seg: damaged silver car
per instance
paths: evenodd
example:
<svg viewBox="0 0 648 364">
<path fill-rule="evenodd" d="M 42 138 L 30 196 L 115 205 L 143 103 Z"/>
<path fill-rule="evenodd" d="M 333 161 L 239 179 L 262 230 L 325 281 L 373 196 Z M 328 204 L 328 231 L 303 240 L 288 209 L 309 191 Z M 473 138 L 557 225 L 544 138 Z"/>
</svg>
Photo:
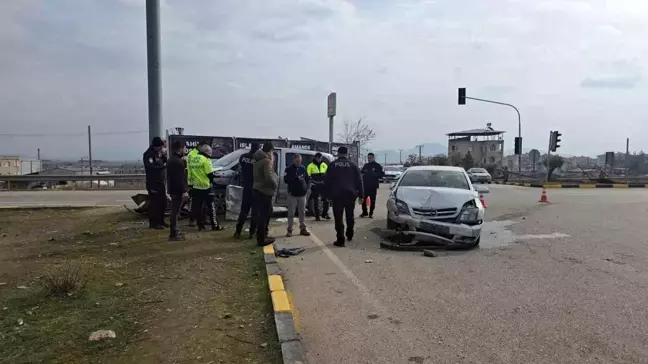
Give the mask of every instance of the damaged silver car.
<svg viewBox="0 0 648 364">
<path fill-rule="evenodd" d="M 485 186 L 473 186 L 469 177 L 463 168 L 446 166 L 419 166 L 409 168 L 392 187 L 392 191 L 387 202 L 387 229 L 399 232 L 402 236 L 402 244 L 412 244 L 414 240 L 429 241 L 436 243 L 474 247 L 479 246 L 485 210 L 479 199 L 479 193 L 485 193 L 489 191 Z"/>
</svg>

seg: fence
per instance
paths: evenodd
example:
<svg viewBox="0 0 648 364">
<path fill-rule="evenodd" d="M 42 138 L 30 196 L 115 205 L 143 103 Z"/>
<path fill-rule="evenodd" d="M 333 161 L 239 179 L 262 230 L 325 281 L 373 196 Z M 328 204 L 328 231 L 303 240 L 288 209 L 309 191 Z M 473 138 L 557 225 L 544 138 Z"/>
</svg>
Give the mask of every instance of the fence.
<svg viewBox="0 0 648 364">
<path fill-rule="evenodd" d="M 0 190 L 19 190 L 42 189 L 72 190 L 79 189 L 114 189 L 137 190 L 145 188 L 145 174 L 110 174 L 108 175 L 52 175 L 48 176 L 42 175 L 34 175 L 6 176 L 0 175 Z"/>
</svg>

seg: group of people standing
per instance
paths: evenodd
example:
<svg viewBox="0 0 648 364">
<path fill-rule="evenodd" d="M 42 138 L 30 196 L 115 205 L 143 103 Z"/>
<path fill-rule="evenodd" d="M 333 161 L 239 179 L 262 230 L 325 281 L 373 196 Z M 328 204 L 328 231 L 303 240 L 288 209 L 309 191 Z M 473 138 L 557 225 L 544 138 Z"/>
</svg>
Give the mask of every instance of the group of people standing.
<svg viewBox="0 0 648 364">
<path fill-rule="evenodd" d="M 362 205 L 362 217 L 373 218 L 379 181 L 385 175 L 382 166 L 376 162 L 373 153 L 369 153 L 367 162 L 361 170 L 353 161 L 348 159 L 348 151 L 345 146 L 337 149 L 337 159 L 328 164 L 320 153 L 316 154 L 312 162 L 304 167 L 301 155 L 296 155 L 292 164 L 285 168 L 283 180 L 288 190 L 288 217 L 287 236 L 293 236 L 294 217 L 296 213 L 299 220 L 299 235 L 310 236 L 305 220 L 308 191 L 313 202 L 315 220 L 332 219 L 328 213 L 330 200 L 332 206 L 336 235 L 335 245 L 343 247 L 346 241 L 351 241 L 354 236 L 355 217 L 354 213 L 356 201 Z M 179 231 L 177 221 L 182 205 L 190 200 L 191 212 L 190 227 L 195 220 L 199 231 L 206 231 L 205 216 L 206 211 L 212 230 L 223 230 L 217 218 L 212 183 L 214 176 L 211 158 L 211 146 L 205 142 L 200 142 L 196 148 L 187 153 L 184 143 L 180 139 L 171 145 L 171 154 L 168 159 L 164 141 L 156 136 L 143 156 L 146 175 L 146 188 L 149 195 L 149 228 L 154 229 L 170 228 L 169 240 L 184 240 L 184 235 Z M 271 244 L 276 240 L 269 236 L 269 223 L 273 206 L 272 202 L 279 185 L 279 178 L 274 168 L 274 145 L 267 141 L 261 148 L 259 143 L 252 143 L 250 151 L 239 158 L 240 178 L 243 191 L 241 206 L 234 234 L 234 238 L 240 238 L 246 220 L 250 214 L 249 238 L 256 238 L 258 246 Z M 170 226 L 164 222 L 167 198 L 167 187 L 171 202 Z"/>
<path fill-rule="evenodd" d="M 199 231 L 206 231 L 205 216 L 205 210 L 208 214 L 211 230 L 223 230 L 218 220 L 215 207 L 212 183 L 214 176 L 211 159 L 211 147 L 207 142 L 201 141 L 196 148 L 188 153 L 183 142 L 179 140 L 174 142 L 171 146 L 170 156 L 167 156 L 166 144 L 160 137 L 154 137 L 150 146 L 143 154 L 143 159 L 146 176 L 146 187 L 149 197 L 148 213 L 149 217 L 149 228 L 161 230 L 170 227 L 169 240 L 184 240 L 184 236 L 178 229 L 178 217 L 183 204 L 190 201 L 191 210 L 190 227 L 195 221 Z M 164 222 L 167 199 L 167 188 L 171 201 L 170 226 Z"/>
</svg>

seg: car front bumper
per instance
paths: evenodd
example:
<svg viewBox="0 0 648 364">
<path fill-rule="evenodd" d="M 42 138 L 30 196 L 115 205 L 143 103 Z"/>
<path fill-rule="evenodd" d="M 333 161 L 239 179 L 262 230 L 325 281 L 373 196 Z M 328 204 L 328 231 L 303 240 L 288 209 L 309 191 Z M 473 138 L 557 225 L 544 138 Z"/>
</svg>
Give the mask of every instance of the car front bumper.
<svg viewBox="0 0 648 364">
<path fill-rule="evenodd" d="M 433 220 L 423 219 L 409 215 L 396 214 L 392 211 L 388 211 L 388 218 L 399 226 L 397 230 L 405 234 L 416 236 L 419 240 L 428 241 L 432 241 L 444 244 L 474 244 L 480 237 L 483 224 L 473 225 Z"/>
<path fill-rule="evenodd" d="M 492 177 L 471 177 L 471 182 L 476 182 L 485 183 L 483 182 L 489 183 L 492 181 Z"/>
</svg>

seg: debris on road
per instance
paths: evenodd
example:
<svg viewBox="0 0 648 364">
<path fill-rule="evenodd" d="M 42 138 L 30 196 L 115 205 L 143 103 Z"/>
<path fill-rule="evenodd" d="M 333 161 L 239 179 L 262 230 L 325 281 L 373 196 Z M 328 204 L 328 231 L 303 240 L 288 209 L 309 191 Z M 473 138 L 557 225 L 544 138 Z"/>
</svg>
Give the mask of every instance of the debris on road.
<svg viewBox="0 0 648 364">
<path fill-rule="evenodd" d="M 423 250 L 423 255 L 427 257 L 437 257 L 437 253 L 431 250 Z"/>
<path fill-rule="evenodd" d="M 305 247 L 297 247 L 295 248 L 283 248 L 276 250 L 276 255 L 283 258 L 286 258 L 297 255 L 305 251 Z"/>
<path fill-rule="evenodd" d="M 116 338 L 116 334 L 114 331 L 110 330 L 99 330 L 90 334 L 88 341 L 99 341 L 105 339 L 111 339 Z"/>
<path fill-rule="evenodd" d="M 369 259 L 368 259 L 364 261 L 366 262 L 364 263 L 373 263 L 373 260 Z"/>
</svg>

